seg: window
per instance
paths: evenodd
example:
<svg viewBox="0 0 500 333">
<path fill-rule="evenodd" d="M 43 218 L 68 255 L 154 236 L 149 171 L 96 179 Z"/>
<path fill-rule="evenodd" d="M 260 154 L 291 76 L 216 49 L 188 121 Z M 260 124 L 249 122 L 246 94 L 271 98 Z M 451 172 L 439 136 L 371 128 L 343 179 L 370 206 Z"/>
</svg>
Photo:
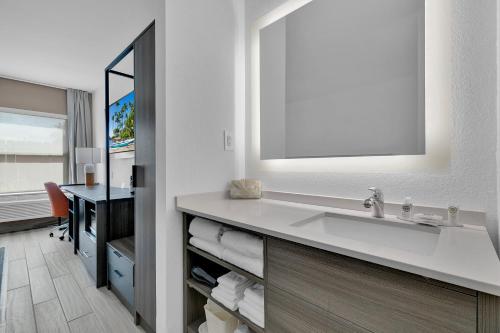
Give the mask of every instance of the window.
<svg viewBox="0 0 500 333">
<path fill-rule="evenodd" d="M 18 110 L 6 111 L 0 109 L 0 193 L 33 191 L 42 190 L 44 182 L 51 181 L 62 183 L 64 179 L 65 167 L 65 136 L 66 120 L 60 116 L 43 113 Z"/>
</svg>

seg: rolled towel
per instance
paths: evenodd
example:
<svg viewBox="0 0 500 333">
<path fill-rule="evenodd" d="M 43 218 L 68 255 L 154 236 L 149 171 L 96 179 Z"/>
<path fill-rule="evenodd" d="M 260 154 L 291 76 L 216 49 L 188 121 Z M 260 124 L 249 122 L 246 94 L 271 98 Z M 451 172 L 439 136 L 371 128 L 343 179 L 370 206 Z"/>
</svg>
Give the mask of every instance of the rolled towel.
<svg viewBox="0 0 500 333">
<path fill-rule="evenodd" d="M 211 296 L 215 299 L 221 303 L 226 307 L 231 310 L 234 311 L 237 309 L 238 309 L 238 303 L 230 299 L 226 298 L 226 296 L 225 294 L 221 294 L 220 290 L 217 290 L 217 288 L 214 288 L 212 291 Z"/>
<path fill-rule="evenodd" d="M 243 299 L 238 304 L 239 312 L 244 316 L 259 326 L 263 328 L 264 326 L 264 308 L 257 308 L 251 305 Z"/>
<path fill-rule="evenodd" d="M 225 247 L 248 257 L 263 258 L 263 242 L 262 238 L 255 236 L 251 234 L 239 231 L 230 230 L 224 232 L 221 237 L 221 244 Z"/>
<path fill-rule="evenodd" d="M 245 289 L 244 294 L 244 300 L 250 304 L 250 305 L 254 305 L 258 307 L 264 308 L 264 286 L 257 283 Z"/>
<path fill-rule="evenodd" d="M 222 225 L 216 222 L 211 221 L 200 217 L 195 217 L 191 222 L 189 228 L 189 233 L 194 236 L 208 241 L 216 242 L 216 243 L 220 241 L 220 237 L 222 233 Z"/>
<path fill-rule="evenodd" d="M 241 325 L 233 332 L 236 333 L 250 333 L 249 329 L 247 325 Z"/>
<path fill-rule="evenodd" d="M 240 287 L 245 286 L 245 288 L 251 284 L 251 282 L 245 277 L 233 271 L 230 272 L 225 274 L 221 276 L 217 279 L 218 284 L 222 284 L 226 287 L 232 289 L 236 289 Z"/>
<path fill-rule="evenodd" d="M 237 252 L 227 248 L 225 248 L 222 255 L 222 259 L 231 263 L 259 277 L 263 277 L 263 259 L 259 258 L 254 258 L 245 256 Z"/>
<path fill-rule="evenodd" d="M 192 237 L 189 239 L 189 243 L 194 246 L 215 256 L 219 258 L 220 259 L 222 259 L 222 256 L 224 248 L 218 243 L 210 241 L 196 237 Z"/>
</svg>

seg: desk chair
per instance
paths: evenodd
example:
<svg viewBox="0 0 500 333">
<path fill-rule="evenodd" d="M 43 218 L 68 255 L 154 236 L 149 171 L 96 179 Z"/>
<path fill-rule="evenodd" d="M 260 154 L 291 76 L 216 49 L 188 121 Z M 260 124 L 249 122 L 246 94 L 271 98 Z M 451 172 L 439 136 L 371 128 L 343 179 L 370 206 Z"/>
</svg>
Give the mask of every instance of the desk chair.
<svg viewBox="0 0 500 333">
<path fill-rule="evenodd" d="M 58 226 L 53 229 L 63 230 L 62 234 L 59 238 L 60 240 L 64 240 L 65 234 L 68 231 L 69 225 L 67 218 L 68 218 L 68 200 L 58 185 L 52 182 L 48 182 L 43 184 L 48 194 L 51 205 L 52 212 L 52 216 L 58 218 Z M 49 235 L 51 238 L 55 234 L 51 231 Z M 65 223 L 61 224 L 62 218 L 66 219 Z"/>
</svg>

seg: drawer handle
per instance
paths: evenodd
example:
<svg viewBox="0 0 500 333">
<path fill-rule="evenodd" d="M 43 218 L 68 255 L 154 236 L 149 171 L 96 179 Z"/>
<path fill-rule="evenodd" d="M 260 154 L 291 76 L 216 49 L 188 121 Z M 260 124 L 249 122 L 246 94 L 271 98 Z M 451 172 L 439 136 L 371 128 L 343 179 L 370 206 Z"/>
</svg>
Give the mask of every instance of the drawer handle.
<svg viewBox="0 0 500 333">
<path fill-rule="evenodd" d="M 122 256 L 119 252 L 115 250 L 115 251 L 112 252 L 119 258 L 123 257 Z"/>
<path fill-rule="evenodd" d="M 123 277 L 123 274 L 117 270 L 115 268 L 114 272 L 117 276 L 118 274 L 118 277 L 121 277 L 119 278 Z"/>
</svg>

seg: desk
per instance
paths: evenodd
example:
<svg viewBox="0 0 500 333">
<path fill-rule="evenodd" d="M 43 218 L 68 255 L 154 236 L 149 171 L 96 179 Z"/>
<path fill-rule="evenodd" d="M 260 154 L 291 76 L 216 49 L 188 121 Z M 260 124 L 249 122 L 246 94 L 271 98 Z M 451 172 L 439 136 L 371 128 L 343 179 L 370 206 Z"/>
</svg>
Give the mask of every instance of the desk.
<svg viewBox="0 0 500 333">
<path fill-rule="evenodd" d="M 80 256 L 90 274 L 96 281 L 96 286 L 100 287 L 107 284 L 107 267 L 106 242 L 115 239 L 132 236 L 134 232 L 134 197 L 128 189 L 110 187 L 110 198 L 111 220 L 107 222 L 106 185 L 97 185 L 90 187 L 83 185 L 67 185 L 60 188 L 73 195 L 72 205 L 70 201 L 70 225 L 69 230 L 70 236 L 74 241 L 74 253 Z"/>
</svg>

